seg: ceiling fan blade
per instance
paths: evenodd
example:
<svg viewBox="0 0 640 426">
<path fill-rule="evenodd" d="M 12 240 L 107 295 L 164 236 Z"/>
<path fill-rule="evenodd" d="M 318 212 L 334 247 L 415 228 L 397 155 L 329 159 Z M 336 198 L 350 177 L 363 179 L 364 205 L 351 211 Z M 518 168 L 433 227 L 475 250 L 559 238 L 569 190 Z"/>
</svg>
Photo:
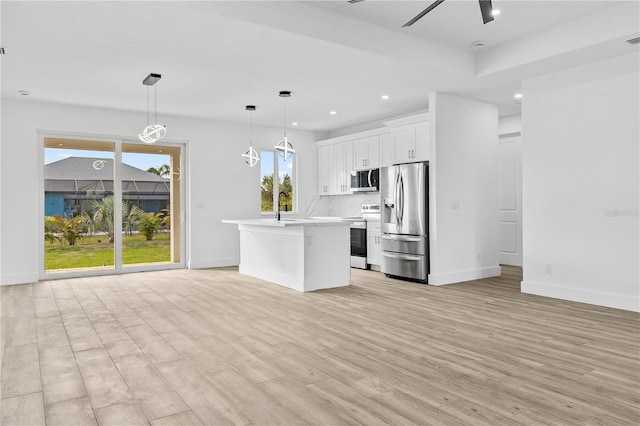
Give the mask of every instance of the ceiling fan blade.
<svg viewBox="0 0 640 426">
<path fill-rule="evenodd" d="M 484 24 L 485 24 L 494 20 L 492 4 L 491 0 L 479 0 L 479 3 L 483 20 Z"/>
<path fill-rule="evenodd" d="M 436 7 L 441 4 L 444 0 L 437 0 L 419 14 L 415 17 L 405 24 L 404 23 L 403 27 L 411 26 L 417 21 Z"/>
</svg>

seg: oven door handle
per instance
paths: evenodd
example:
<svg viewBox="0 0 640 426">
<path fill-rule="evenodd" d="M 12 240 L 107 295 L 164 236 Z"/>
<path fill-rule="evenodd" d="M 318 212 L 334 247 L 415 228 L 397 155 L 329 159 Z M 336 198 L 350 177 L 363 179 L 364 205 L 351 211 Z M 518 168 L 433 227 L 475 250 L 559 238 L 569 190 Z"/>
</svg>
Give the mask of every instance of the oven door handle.
<svg viewBox="0 0 640 426">
<path fill-rule="evenodd" d="M 421 257 L 417 256 L 406 255 L 400 254 L 393 254 L 385 252 L 382 252 L 382 255 L 385 257 L 402 260 L 417 261 L 421 260 Z"/>
</svg>

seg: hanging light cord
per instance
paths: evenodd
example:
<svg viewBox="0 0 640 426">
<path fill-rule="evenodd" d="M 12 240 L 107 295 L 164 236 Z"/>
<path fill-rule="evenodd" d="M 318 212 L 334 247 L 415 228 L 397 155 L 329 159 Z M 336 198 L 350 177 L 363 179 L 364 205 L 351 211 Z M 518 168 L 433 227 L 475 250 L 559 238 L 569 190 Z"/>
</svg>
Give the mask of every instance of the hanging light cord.
<svg viewBox="0 0 640 426">
<path fill-rule="evenodd" d="M 283 97 L 283 127 L 285 140 L 286 142 L 286 97 Z"/>
<path fill-rule="evenodd" d="M 147 86 L 147 121 L 147 127 L 150 123 L 150 119 L 149 102 L 149 86 Z"/>
<path fill-rule="evenodd" d="M 252 117 L 253 111 L 251 110 L 249 111 L 250 115 L 250 147 L 252 147 Z"/>
<path fill-rule="evenodd" d="M 154 85 L 154 124 L 156 124 L 158 123 L 157 118 L 157 87 L 158 86 Z"/>
</svg>

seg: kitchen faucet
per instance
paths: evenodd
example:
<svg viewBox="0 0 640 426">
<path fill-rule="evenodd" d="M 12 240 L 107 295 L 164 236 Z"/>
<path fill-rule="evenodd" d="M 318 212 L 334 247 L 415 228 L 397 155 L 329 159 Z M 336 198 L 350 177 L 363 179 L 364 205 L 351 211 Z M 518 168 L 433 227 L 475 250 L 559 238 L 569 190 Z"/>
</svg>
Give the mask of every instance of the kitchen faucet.
<svg viewBox="0 0 640 426">
<path fill-rule="evenodd" d="M 284 194 L 285 200 L 286 201 L 287 201 L 289 196 L 285 191 L 282 191 L 279 193 L 277 205 L 276 216 L 277 221 L 281 221 L 280 206 L 280 199 Z M 286 209 L 288 208 L 287 204 L 285 204 L 285 211 L 289 211 Z"/>
</svg>

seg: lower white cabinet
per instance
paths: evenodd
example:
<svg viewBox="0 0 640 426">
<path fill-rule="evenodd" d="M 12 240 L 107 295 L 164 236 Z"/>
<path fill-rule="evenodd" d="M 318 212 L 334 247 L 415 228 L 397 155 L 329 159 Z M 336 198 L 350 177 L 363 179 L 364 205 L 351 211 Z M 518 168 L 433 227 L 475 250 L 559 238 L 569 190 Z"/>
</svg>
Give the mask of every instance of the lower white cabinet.
<svg viewBox="0 0 640 426">
<path fill-rule="evenodd" d="M 367 221 L 367 263 L 373 265 L 381 265 L 382 252 L 381 247 L 381 226 L 380 222 Z"/>
</svg>

